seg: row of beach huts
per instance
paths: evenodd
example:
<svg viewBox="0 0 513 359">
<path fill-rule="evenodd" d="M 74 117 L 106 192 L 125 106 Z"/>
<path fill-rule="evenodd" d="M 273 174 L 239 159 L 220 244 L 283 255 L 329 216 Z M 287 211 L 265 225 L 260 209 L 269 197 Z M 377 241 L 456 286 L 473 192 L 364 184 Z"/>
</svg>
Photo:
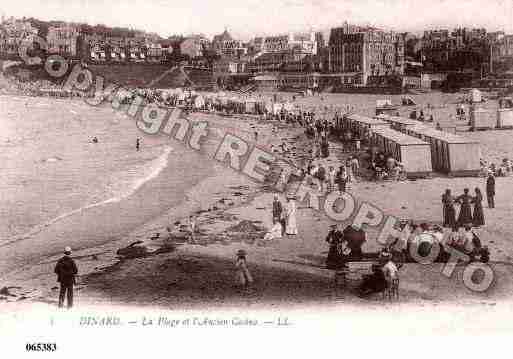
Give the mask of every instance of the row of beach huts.
<svg viewBox="0 0 513 359">
<path fill-rule="evenodd" d="M 361 137 L 368 137 L 372 145 L 382 151 L 391 155 L 402 164 L 407 176 L 411 178 L 420 177 L 428 177 L 434 172 L 444 173 L 450 176 L 478 176 L 481 170 L 480 165 L 481 154 L 479 142 L 459 135 L 435 129 L 425 125 L 419 121 L 397 116 L 380 116 L 380 118 L 374 118 L 353 114 L 346 114 L 337 120 L 336 126 L 342 130 L 350 129 Z"/>
</svg>

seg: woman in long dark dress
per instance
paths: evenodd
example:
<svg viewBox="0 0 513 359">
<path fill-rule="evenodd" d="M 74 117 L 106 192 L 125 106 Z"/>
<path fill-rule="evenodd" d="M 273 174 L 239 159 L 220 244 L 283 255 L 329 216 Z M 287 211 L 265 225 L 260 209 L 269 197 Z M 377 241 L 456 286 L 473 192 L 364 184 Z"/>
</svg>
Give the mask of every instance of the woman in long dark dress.
<svg viewBox="0 0 513 359">
<path fill-rule="evenodd" d="M 330 244 L 328 255 L 326 261 L 326 267 L 329 269 L 338 269 L 344 263 L 341 263 L 341 256 L 339 250 L 341 244 L 343 240 L 343 235 L 338 229 L 336 225 L 333 225 L 330 231 L 327 236 L 326 241 Z"/>
<path fill-rule="evenodd" d="M 456 212 L 454 206 L 454 199 L 451 194 L 451 190 L 447 188 L 445 194 L 442 195 L 443 213 L 443 226 L 445 227 L 452 228 L 455 226 L 456 222 Z"/>
<path fill-rule="evenodd" d="M 472 198 L 469 194 L 469 190 L 470 189 L 466 188 L 464 190 L 464 194 L 460 195 L 457 199 L 457 200 L 460 205 L 460 211 L 457 222 L 459 226 L 465 226 L 463 225 L 472 223 L 472 217 L 471 204 Z"/>
<path fill-rule="evenodd" d="M 475 187 L 475 192 L 476 196 L 471 200 L 474 204 L 474 210 L 472 220 L 474 227 L 478 227 L 481 226 L 485 224 L 482 203 L 483 197 L 481 192 L 479 188 Z"/>
<path fill-rule="evenodd" d="M 323 158 L 325 158 L 329 157 L 329 143 L 326 136 L 325 138 L 323 135 L 321 142 L 321 153 Z"/>
</svg>

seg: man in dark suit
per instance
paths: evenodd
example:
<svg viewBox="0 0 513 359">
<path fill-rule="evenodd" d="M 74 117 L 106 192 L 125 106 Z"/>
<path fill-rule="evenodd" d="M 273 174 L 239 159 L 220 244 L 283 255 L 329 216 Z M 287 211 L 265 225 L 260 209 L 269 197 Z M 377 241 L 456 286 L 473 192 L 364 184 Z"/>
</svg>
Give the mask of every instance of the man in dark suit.
<svg viewBox="0 0 513 359">
<path fill-rule="evenodd" d="M 285 220 L 285 216 L 283 216 L 283 206 L 279 199 L 278 195 L 274 195 L 273 208 L 273 223 L 280 222 L 282 226 L 282 235 L 284 234 L 285 230 L 285 224 L 286 226 Z"/>
<path fill-rule="evenodd" d="M 73 287 L 75 283 L 75 278 L 78 272 L 78 269 L 75 262 L 71 257 L 71 248 L 67 246 L 64 250 L 64 256 L 58 261 L 54 270 L 58 277 L 57 280 L 60 284 L 59 305 L 60 308 L 63 307 L 65 297 L 67 297 L 67 307 L 70 308 L 73 306 Z"/>
<path fill-rule="evenodd" d="M 489 172 L 486 184 L 486 189 L 488 205 L 489 208 L 494 208 L 495 206 L 494 202 L 495 190 L 495 178 L 493 174 L 494 173 Z"/>
</svg>

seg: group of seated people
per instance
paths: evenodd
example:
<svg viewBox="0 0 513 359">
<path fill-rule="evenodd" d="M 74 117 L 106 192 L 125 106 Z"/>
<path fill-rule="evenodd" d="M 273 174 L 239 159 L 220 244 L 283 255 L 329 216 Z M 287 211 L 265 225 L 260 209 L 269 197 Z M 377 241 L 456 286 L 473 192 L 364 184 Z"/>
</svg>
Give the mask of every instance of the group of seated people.
<svg viewBox="0 0 513 359">
<path fill-rule="evenodd" d="M 419 259 L 411 256 L 410 251 L 414 245 L 418 256 L 428 258 L 434 245 L 439 244 L 439 251 L 435 262 L 447 262 L 451 256 L 451 249 L 455 249 L 469 256 L 469 261 L 480 261 L 486 263 L 490 260 L 490 253 L 487 246 L 483 246 L 480 239 L 469 224 L 461 228 L 455 228 L 450 232 L 446 232 L 439 226 L 430 226 L 425 223 L 418 225 L 406 221 L 402 226 L 401 235 L 384 247 L 378 257 L 376 263 L 372 265 L 372 273 L 364 276 L 358 292 L 362 296 L 383 291 L 390 286 L 393 280 L 398 279 L 398 271 L 405 262 L 415 262 Z M 366 241 L 366 235 L 362 228 L 352 225 L 343 228 L 339 225 L 332 225 L 326 239 L 330 246 L 326 262 L 326 268 L 334 270 L 343 270 L 348 268 L 347 263 L 353 261 L 362 261 L 364 256 L 361 248 Z"/>
<path fill-rule="evenodd" d="M 380 180 L 401 180 L 404 176 L 404 169 L 402 164 L 391 156 L 386 154 L 380 151 L 373 159 L 371 154 L 371 159 L 369 168 L 372 172 L 372 179 L 379 181 Z"/>
<path fill-rule="evenodd" d="M 399 268 L 394 261 L 391 253 L 387 251 L 383 251 L 379 256 L 378 263 L 372 265 L 372 273 L 364 276 L 361 284 L 358 289 L 359 296 L 364 297 L 376 293 L 380 293 L 386 290 L 386 288 L 393 286 L 393 280 L 398 280 L 399 276 L 398 274 Z"/>
<path fill-rule="evenodd" d="M 362 261 L 364 257 L 362 247 L 366 240 L 366 232 L 361 228 L 354 225 L 349 225 L 342 229 L 342 225 L 332 225 L 326 239 L 330 246 L 326 263 L 327 269 L 340 270 L 347 269 L 347 263 L 351 261 Z M 387 248 L 379 256 L 377 264 L 372 265 L 372 273 L 363 277 L 363 280 L 359 288 L 359 295 L 366 296 L 376 292 L 383 292 L 387 287 L 391 285 L 392 281 L 398 278 L 398 270 L 399 266 L 395 264 L 392 254 Z"/>
<path fill-rule="evenodd" d="M 348 261 L 358 261 L 363 259 L 362 247 L 366 240 L 366 234 L 364 230 L 354 225 L 348 225 L 343 230 L 340 224 L 338 225 L 332 225 L 326 239 L 329 244 L 329 250 L 326 262 L 326 267 L 329 269 L 343 269 Z"/>
<path fill-rule="evenodd" d="M 395 257 L 405 262 L 414 262 L 417 260 L 412 257 L 410 252 L 411 246 L 416 246 L 419 257 L 428 257 L 434 245 L 437 243 L 440 250 L 438 256 L 434 260 L 438 262 L 447 262 L 451 255 L 450 253 L 451 249 L 455 249 L 469 256 L 470 261 L 478 260 L 485 263 L 489 261 L 490 253 L 487 246 L 483 246 L 479 237 L 472 229 L 472 225 L 468 224 L 462 227 L 454 227 L 451 232 L 445 232 L 440 226 L 436 225 L 432 227 L 425 223 L 418 225 L 410 223 L 403 223 L 401 235 L 389 244 L 388 248 Z"/>
</svg>

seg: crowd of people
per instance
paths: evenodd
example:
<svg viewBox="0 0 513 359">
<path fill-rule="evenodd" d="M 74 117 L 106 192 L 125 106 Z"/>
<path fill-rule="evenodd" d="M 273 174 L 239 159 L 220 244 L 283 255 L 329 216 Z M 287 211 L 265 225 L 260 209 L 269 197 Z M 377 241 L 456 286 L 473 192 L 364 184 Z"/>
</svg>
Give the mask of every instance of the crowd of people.
<svg viewBox="0 0 513 359">
<path fill-rule="evenodd" d="M 480 160 L 481 173 L 486 176 L 490 173 L 497 177 L 510 177 L 513 173 L 513 163 L 507 158 L 503 158 L 501 163 L 498 166 L 494 163 L 489 163 L 483 159 Z"/>
<path fill-rule="evenodd" d="M 404 166 L 392 156 L 382 151 L 378 151 L 375 155 L 371 153 L 371 161 L 369 169 L 371 170 L 372 174 L 372 179 L 377 181 L 382 180 L 406 180 L 406 174 L 404 170 Z"/>
<path fill-rule="evenodd" d="M 297 210 L 296 197 L 289 194 L 286 198 L 286 203 L 284 206 L 277 195 L 275 195 L 272 205 L 272 227 L 266 234 L 264 237 L 264 241 L 280 240 L 284 235 L 293 236 L 298 234 L 297 221 L 296 216 Z"/>
<path fill-rule="evenodd" d="M 306 136 L 311 142 L 310 159 L 302 170 L 308 184 L 312 178 L 320 181 L 323 189 L 329 191 L 337 188 L 345 192 L 348 183 L 355 182 L 357 177 L 366 177 L 371 180 L 379 181 L 384 180 L 405 180 L 406 176 L 403 165 L 390 154 L 378 150 L 371 144 L 369 132 L 361 135 L 349 128 L 342 128 L 338 125 L 340 118 L 338 113 L 334 114 L 331 120 L 317 118 L 316 112 L 289 112 L 282 108 L 280 112 L 275 115 L 267 114 L 269 118 L 281 122 L 304 127 Z M 337 141 L 345 155 L 345 163 L 341 164 L 336 170 L 332 167 L 324 168 L 322 164 L 323 159 L 330 157 L 330 146 L 329 139 Z M 365 152 L 363 145 L 368 146 Z M 362 167 L 363 162 L 367 163 Z"/>
<path fill-rule="evenodd" d="M 471 196 L 468 188 L 465 188 L 462 194 L 456 197 L 453 196 L 450 189 L 446 189 L 445 193 L 442 195 L 443 213 L 443 226 L 450 228 L 459 227 L 470 224 L 474 227 L 479 227 L 485 224 L 484 214 L 482 205 L 483 197 L 480 189 L 477 186 L 474 190 L 474 196 Z M 456 210 L 455 205 L 459 205 L 460 209 L 458 216 L 456 218 Z"/>
</svg>

